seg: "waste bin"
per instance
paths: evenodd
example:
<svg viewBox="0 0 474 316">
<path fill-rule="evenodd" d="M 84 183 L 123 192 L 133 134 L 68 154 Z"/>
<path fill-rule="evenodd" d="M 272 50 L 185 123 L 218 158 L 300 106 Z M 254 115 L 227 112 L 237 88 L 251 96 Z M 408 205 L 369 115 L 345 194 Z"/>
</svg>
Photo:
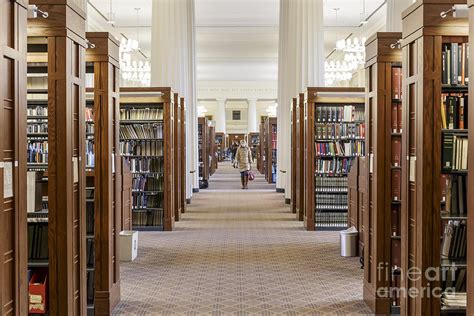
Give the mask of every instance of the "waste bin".
<svg viewBox="0 0 474 316">
<path fill-rule="evenodd" d="M 353 257 L 357 256 L 357 247 L 358 235 L 359 233 L 355 227 L 354 226 L 346 230 L 341 231 L 340 234 L 340 238 L 341 256 L 344 257 Z"/>
<path fill-rule="evenodd" d="M 138 231 L 122 231 L 119 235 L 119 245 L 120 251 L 119 253 L 120 261 L 129 261 L 127 262 L 133 261 L 136 259 L 138 252 Z"/>
</svg>

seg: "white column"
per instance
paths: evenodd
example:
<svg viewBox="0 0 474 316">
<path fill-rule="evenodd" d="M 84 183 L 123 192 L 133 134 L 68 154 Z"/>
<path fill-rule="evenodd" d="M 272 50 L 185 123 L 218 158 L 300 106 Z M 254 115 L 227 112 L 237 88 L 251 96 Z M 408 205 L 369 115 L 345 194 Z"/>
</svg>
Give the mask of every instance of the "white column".
<svg viewBox="0 0 474 316">
<path fill-rule="evenodd" d="M 258 132 L 257 123 L 257 100 L 255 99 L 249 99 L 248 102 L 248 133 L 253 132 Z"/>
<path fill-rule="evenodd" d="M 324 32 L 323 9 L 323 0 L 280 0 L 280 30 L 279 53 L 278 106 L 277 112 L 278 120 L 278 167 L 277 188 L 284 188 L 286 199 L 291 197 L 291 180 L 292 175 L 291 164 L 291 118 L 290 114 L 291 100 L 308 87 L 318 87 L 324 86 Z"/>
<path fill-rule="evenodd" d="M 217 99 L 218 105 L 217 104 L 216 124 L 216 132 L 222 132 L 226 133 L 226 109 L 225 107 L 226 103 L 226 99 Z"/>
<path fill-rule="evenodd" d="M 171 86 L 175 91 L 185 98 L 187 106 L 186 114 L 187 128 L 186 140 L 187 144 L 187 198 L 192 197 L 192 188 L 198 188 L 197 120 L 196 81 L 195 42 L 195 15 L 194 0 L 153 0 L 152 7 L 151 82 L 151 86 Z"/>
<path fill-rule="evenodd" d="M 387 0 L 387 17 L 386 32 L 402 32 L 402 19 L 401 15 L 403 11 L 407 9 L 410 5 L 414 3 L 414 0 Z"/>
</svg>

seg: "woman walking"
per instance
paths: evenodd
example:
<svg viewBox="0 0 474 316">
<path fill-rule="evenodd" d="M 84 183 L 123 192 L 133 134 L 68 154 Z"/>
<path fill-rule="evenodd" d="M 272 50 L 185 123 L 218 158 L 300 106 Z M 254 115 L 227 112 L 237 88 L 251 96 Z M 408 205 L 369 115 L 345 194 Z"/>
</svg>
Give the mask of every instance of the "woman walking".
<svg viewBox="0 0 474 316">
<path fill-rule="evenodd" d="M 241 177 L 242 189 L 248 189 L 249 173 L 251 169 L 252 160 L 252 156 L 251 151 L 246 141 L 242 140 L 240 143 L 240 145 L 237 150 L 236 154 L 236 158 L 235 158 L 238 164 L 240 173 L 241 173 Z"/>
</svg>

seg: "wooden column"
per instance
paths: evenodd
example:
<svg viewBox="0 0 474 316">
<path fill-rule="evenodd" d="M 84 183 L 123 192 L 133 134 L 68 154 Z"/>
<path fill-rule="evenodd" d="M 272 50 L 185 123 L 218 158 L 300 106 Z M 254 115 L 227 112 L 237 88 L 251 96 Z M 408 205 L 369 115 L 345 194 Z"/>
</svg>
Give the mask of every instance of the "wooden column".
<svg viewBox="0 0 474 316">
<path fill-rule="evenodd" d="M 180 110 L 180 122 L 181 122 L 180 126 L 181 130 L 180 134 L 181 140 L 180 144 L 181 156 L 180 165 L 181 163 L 181 186 L 180 190 L 181 198 L 181 212 L 184 213 L 186 212 L 186 207 L 187 203 L 186 199 L 187 181 L 187 167 L 186 158 L 187 160 L 186 151 L 187 147 L 186 142 L 186 103 L 184 97 L 181 97 L 180 102 L 181 105 Z"/>
<path fill-rule="evenodd" d="M 95 212 L 95 290 L 94 300 L 96 315 L 109 315 L 120 299 L 120 284 L 118 250 L 118 238 L 121 227 L 121 200 L 122 180 L 121 159 L 119 153 L 119 120 L 120 116 L 119 101 L 119 42 L 108 33 L 88 32 L 85 37 L 96 47 L 87 49 L 85 61 L 93 63 L 94 71 L 94 110 L 95 166 L 94 170 L 95 202 L 94 208 Z"/>
<path fill-rule="evenodd" d="M 174 111 L 175 123 L 173 128 L 174 140 L 174 166 L 173 175 L 174 179 L 175 193 L 173 197 L 174 201 L 175 210 L 175 221 L 179 221 L 181 218 L 182 209 L 181 196 L 180 192 L 182 179 L 181 178 L 181 159 L 182 161 L 181 144 L 181 100 L 177 92 L 174 95 Z"/>
<path fill-rule="evenodd" d="M 441 102 L 442 86 L 441 82 L 442 68 L 442 43 L 461 43 L 467 41 L 468 24 L 466 19 L 456 19 L 450 14 L 444 19 L 439 16 L 441 12 L 450 10 L 454 4 L 465 4 L 467 0 L 419 0 L 403 12 L 403 117 L 402 156 L 405 164 L 402 168 L 402 211 L 401 226 L 402 248 L 402 270 L 404 274 L 415 269 L 421 272 L 420 277 L 412 278 L 402 277 L 402 288 L 420 291 L 441 286 L 441 281 L 427 278 L 425 272 L 441 266 L 440 250 L 441 224 L 441 201 L 442 197 L 440 185 L 441 173 Z M 441 305 L 439 297 L 429 296 L 419 294 L 401 300 L 401 315 L 440 315 Z"/>
<path fill-rule="evenodd" d="M 474 167 L 472 163 L 474 160 L 474 128 L 472 124 L 474 124 L 474 98 L 471 97 L 468 105 L 471 110 L 468 112 L 468 121 L 471 125 L 468 132 L 469 146 L 468 159 L 470 168 L 468 174 L 467 196 L 468 208 L 467 206 L 468 213 L 467 228 L 468 226 L 467 237 L 467 275 L 469 276 L 467 279 L 466 290 L 468 294 L 467 299 L 467 315 L 474 315 L 474 278 L 471 276 L 474 276 L 474 213 Z M 469 56 L 474 56 L 474 0 L 468 0 L 469 12 L 469 39 L 470 43 L 469 50 Z M 471 61 L 469 65 L 469 73 L 473 73 L 474 69 L 474 65 Z M 474 94 L 474 87 L 471 83 L 469 87 L 469 94 Z"/>
<path fill-rule="evenodd" d="M 27 315 L 27 268 L 26 189 L 26 57 L 27 47 L 26 42 L 27 2 L 19 0 L 0 0 L 0 83 L 0 154 L 0 208 L 0 315 Z"/>
<path fill-rule="evenodd" d="M 290 209 L 291 213 L 296 213 L 296 193 L 297 163 L 296 145 L 297 131 L 297 99 L 293 97 L 292 101 L 291 114 L 291 194 Z"/>
<path fill-rule="evenodd" d="M 304 93 L 300 93 L 297 98 L 296 112 L 296 127 L 297 125 L 296 134 L 296 199 L 296 218 L 300 221 L 304 221 L 304 195 L 304 183 L 305 179 L 304 168 L 304 125 Z"/>
<path fill-rule="evenodd" d="M 368 39 L 366 47 L 366 152 L 369 157 L 369 168 L 360 171 L 361 176 L 368 180 L 365 182 L 368 201 L 368 215 L 365 220 L 367 232 L 364 236 L 364 270 L 364 299 L 376 314 L 390 314 L 391 304 L 389 289 L 391 285 L 392 271 L 392 238 L 391 234 L 392 202 L 392 126 L 391 122 L 392 114 L 392 85 L 392 68 L 395 63 L 401 63 L 402 56 L 400 48 L 393 49 L 389 46 L 401 39 L 401 33 L 377 33 Z"/>
<path fill-rule="evenodd" d="M 49 13 L 49 19 L 33 19 L 28 21 L 28 36 L 48 37 L 48 122 L 49 134 L 48 138 L 49 148 L 48 183 L 49 225 L 49 315 L 84 315 L 86 311 L 86 248 L 85 209 L 85 120 L 84 116 L 85 102 L 85 24 L 86 14 L 70 0 L 32 0 L 30 4 L 36 4 L 41 10 Z"/>
</svg>

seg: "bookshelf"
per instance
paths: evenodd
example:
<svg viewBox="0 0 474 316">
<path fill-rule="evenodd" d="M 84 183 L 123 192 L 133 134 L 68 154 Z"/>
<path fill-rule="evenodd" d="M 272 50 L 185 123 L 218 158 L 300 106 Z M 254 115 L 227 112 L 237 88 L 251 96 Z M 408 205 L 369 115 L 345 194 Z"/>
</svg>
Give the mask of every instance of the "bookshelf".
<svg viewBox="0 0 474 316">
<path fill-rule="evenodd" d="M 265 178 L 268 183 L 276 183 L 277 169 L 277 118 L 267 118 L 264 123 L 264 136 L 265 140 L 264 147 L 264 172 Z"/>
<path fill-rule="evenodd" d="M 473 246 L 474 236 L 474 216 L 471 211 L 474 210 L 474 186 L 472 180 L 474 177 L 474 169 L 471 164 L 468 173 L 467 199 L 469 214 L 468 213 L 467 225 L 469 228 L 467 232 L 467 275 L 468 275 L 466 287 L 466 292 L 470 293 L 467 298 L 467 315 L 471 315 L 474 314 L 474 278 L 471 277 L 474 275 L 474 250 Z M 468 159 L 471 163 L 474 159 L 474 128 L 472 128 L 472 124 L 474 124 L 474 99 L 471 98 L 468 103 L 471 110 L 468 114 L 468 120 L 471 125 L 468 133 L 469 145 Z M 474 10 L 474 0 L 468 0 L 469 14 L 469 37 L 471 42 L 474 35 Z M 470 74 L 474 73 L 474 63 L 470 62 L 468 70 Z M 469 45 L 469 56 L 474 56 L 474 45 Z M 469 88 L 469 94 L 474 91 L 472 83 Z"/>
<path fill-rule="evenodd" d="M 86 37 L 95 47 L 89 47 L 86 51 L 86 82 L 89 87 L 86 90 L 86 113 L 85 117 L 86 129 L 86 168 L 87 172 L 86 187 L 86 214 L 87 280 L 87 305 L 89 314 L 109 314 L 120 300 L 120 278 L 118 256 L 119 233 L 121 229 L 122 203 L 121 193 L 122 187 L 122 167 L 119 149 L 119 121 L 120 117 L 119 100 L 119 42 L 107 32 L 87 32 Z"/>
<path fill-rule="evenodd" d="M 246 136 L 245 134 L 239 133 L 230 133 L 229 136 L 229 143 L 230 141 L 229 147 L 231 143 L 236 143 L 240 145 L 240 141 L 243 140 L 245 140 Z"/>
<path fill-rule="evenodd" d="M 258 170 L 261 174 L 265 174 L 265 167 L 266 155 L 265 151 L 266 145 L 265 131 L 263 122 L 261 122 L 259 126 L 260 143 L 259 152 L 259 156 L 260 164 L 258 164 Z"/>
<path fill-rule="evenodd" d="M 226 144 L 225 146 L 226 141 L 226 137 L 225 133 L 221 132 L 216 132 L 215 141 L 215 143 L 217 147 L 218 162 L 223 162 L 226 156 Z"/>
<path fill-rule="evenodd" d="M 297 98 L 293 98 L 292 100 L 290 112 L 291 122 L 291 164 L 291 189 L 290 208 L 290 212 L 296 214 L 296 199 L 297 193 L 296 195 L 297 159 L 297 147 L 296 143 L 297 139 Z"/>
<path fill-rule="evenodd" d="M 296 99 L 296 127 L 295 138 L 296 151 L 295 156 L 296 162 L 295 181 L 296 179 L 295 188 L 296 199 L 295 206 L 296 218 L 300 221 L 304 221 L 305 194 L 304 187 L 305 178 L 304 169 L 305 152 L 304 151 L 304 114 L 305 106 L 304 108 L 305 100 L 304 93 L 300 93 Z"/>
<path fill-rule="evenodd" d="M 204 117 L 198 117 L 198 146 L 199 168 L 199 188 L 204 189 L 208 187 L 209 175 L 210 172 L 209 167 L 208 140 L 209 136 L 208 119 Z"/>
<path fill-rule="evenodd" d="M 174 148 L 175 100 L 174 93 L 171 88 L 163 88 L 151 87 L 149 88 L 120 88 L 120 152 L 129 162 L 133 176 L 132 189 L 132 226 L 134 230 L 142 231 L 173 230 L 175 220 L 174 189 Z"/>
<path fill-rule="evenodd" d="M 128 231 L 132 230 L 133 214 L 132 216 L 133 208 L 133 187 L 132 183 L 133 175 L 130 168 L 130 164 L 128 159 L 124 157 L 121 157 L 120 164 L 121 164 L 122 176 L 121 182 L 122 186 L 120 194 L 121 198 L 122 211 L 120 215 L 121 222 L 120 225 L 120 231 Z"/>
<path fill-rule="evenodd" d="M 27 26 L 28 41 L 39 45 L 40 51 L 29 54 L 28 61 L 34 63 L 47 63 L 48 153 L 47 180 L 47 211 L 43 211 L 47 227 L 48 260 L 39 261 L 30 261 L 29 265 L 33 272 L 32 278 L 44 277 L 43 273 L 37 273 L 40 267 L 49 271 L 47 309 L 51 315 L 66 315 L 83 314 L 87 313 L 86 272 L 86 227 L 85 126 L 85 22 L 86 14 L 72 2 L 61 0 L 59 1 L 30 1 L 30 4 L 37 4 L 41 10 L 49 13 L 49 19 L 29 19 Z M 41 214 L 35 214 L 36 218 Z"/>
<path fill-rule="evenodd" d="M 181 124 L 182 124 L 181 118 L 182 113 L 181 108 L 185 104 L 182 104 L 181 99 L 177 92 L 174 95 L 174 115 L 175 119 L 174 130 L 174 162 L 173 164 L 175 193 L 173 197 L 174 198 L 175 214 L 175 221 L 179 221 L 181 219 L 182 209 L 182 203 L 181 186 L 182 178 L 181 161 L 183 158 L 182 147 L 181 149 L 182 141 L 182 128 Z"/>
<path fill-rule="evenodd" d="M 304 98 L 305 108 L 304 134 L 305 154 L 304 168 L 305 182 L 304 225 L 307 230 L 341 230 L 347 227 L 348 194 L 348 173 L 355 157 L 364 156 L 365 129 L 364 88 L 307 88 Z"/>
<path fill-rule="evenodd" d="M 184 97 L 180 97 L 180 129 L 181 127 L 180 136 L 181 140 L 180 145 L 181 156 L 180 163 L 180 168 L 181 186 L 179 191 L 178 191 L 181 195 L 181 212 L 185 214 L 187 207 L 187 171 L 186 138 L 187 131 L 186 112 L 187 108 L 186 103 Z"/>
<path fill-rule="evenodd" d="M 22 1 L 7 1 L 2 3 L 2 10 L 0 10 L 0 21 L 10 21 L 4 24 L 0 32 L 0 54 L 2 59 L 0 77 L 0 82 L 4 83 L 0 91 L 0 117 L 2 117 L 2 127 L 0 131 L 0 160 L 0 222 L 2 226 L 0 233 L 0 273 L 2 280 L 0 284 L 0 303 L 1 309 L 13 315 L 26 315 L 28 310 L 27 295 L 28 281 L 25 277 L 27 273 L 27 220 L 26 216 L 27 210 L 25 195 L 27 191 L 27 177 L 25 148 L 27 147 L 26 136 L 27 129 L 26 124 L 26 82 L 24 78 L 27 66 L 26 61 L 27 49 L 25 32 L 27 21 L 27 5 Z M 23 80 L 13 80 L 13 78 L 23 78 Z"/>
<path fill-rule="evenodd" d="M 250 133 L 249 133 L 247 138 L 248 140 L 249 148 L 251 149 L 253 161 L 254 161 L 253 168 L 254 168 L 256 162 L 257 169 L 258 169 L 260 150 L 260 134 L 257 132 L 252 132 Z"/>
<path fill-rule="evenodd" d="M 367 123 L 366 142 L 366 149 L 369 159 L 369 168 L 359 172 L 366 179 L 364 187 L 367 193 L 367 201 L 360 201 L 367 205 L 368 216 L 363 217 L 364 225 L 368 233 L 364 235 L 364 267 L 364 299 L 376 314 L 400 313 L 400 300 L 395 291 L 383 291 L 379 289 L 400 289 L 401 243 L 401 229 L 400 225 L 401 211 L 401 175 L 403 162 L 401 158 L 402 124 L 402 52 L 397 44 L 403 34 L 386 32 L 375 34 L 366 41 L 366 119 Z M 382 270 L 377 268 L 382 265 Z"/>
<path fill-rule="evenodd" d="M 401 264 L 402 272 L 417 268 L 421 271 L 421 277 L 417 280 L 402 278 L 401 287 L 420 290 L 429 283 L 431 288 L 441 287 L 442 297 L 421 295 L 401 299 L 401 314 L 435 315 L 446 314 L 466 315 L 466 309 L 459 304 L 454 304 L 446 291 L 449 287 L 459 297 L 466 293 L 466 280 L 473 278 L 467 273 L 466 258 L 465 234 L 472 234 L 465 224 L 470 217 L 466 207 L 466 191 L 457 189 L 466 185 L 468 170 L 447 158 L 450 153 L 456 153 L 457 139 L 466 139 L 468 121 L 464 119 L 464 130 L 460 124 L 461 119 L 451 114 L 461 113 L 462 102 L 466 107 L 468 90 L 465 84 L 465 53 L 467 48 L 469 28 L 467 19 L 456 19 L 449 13 L 445 19 L 440 17 L 440 12 L 449 10 L 455 4 L 466 4 L 466 1 L 445 0 L 441 3 L 427 0 L 419 0 L 403 12 L 403 71 L 403 111 L 402 157 L 406 157 L 405 164 L 402 164 L 402 196 L 401 239 L 402 249 Z M 433 281 L 424 274 L 429 269 L 441 269 L 441 277 Z M 455 57 L 456 53 L 462 62 L 460 68 Z M 459 156 L 466 160 L 465 154 Z"/>
<path fill-rule="evenodd" d="M 367 215 L 367 201 L 366 199 L 367 195 L 366 191 L 367 187 L 367 180 L 365 172 L 367 163 L 366 157 L 357 157 L 353 162 L 348 177 L 348 227 L 356 227 L 359 233 L 358 250 L 358 255 L 363 257 L 364 249 L 364 239 L 365 233 L 364 219 Z"/>
<path fill-rule="evenodd" d="M 208 140 L 209 140 L 208 144 L 209 152 L 209 160 L 210 166 L 209 168 L 210 172 L 210 176 L 214 175 L 215 172 L 218 167 L 217 165 L 218 161 L 217 158 L 217 147 L 215 141 L 215 127 L 213 126 L 209 126 L 209 136 Z"/>
</svg>

